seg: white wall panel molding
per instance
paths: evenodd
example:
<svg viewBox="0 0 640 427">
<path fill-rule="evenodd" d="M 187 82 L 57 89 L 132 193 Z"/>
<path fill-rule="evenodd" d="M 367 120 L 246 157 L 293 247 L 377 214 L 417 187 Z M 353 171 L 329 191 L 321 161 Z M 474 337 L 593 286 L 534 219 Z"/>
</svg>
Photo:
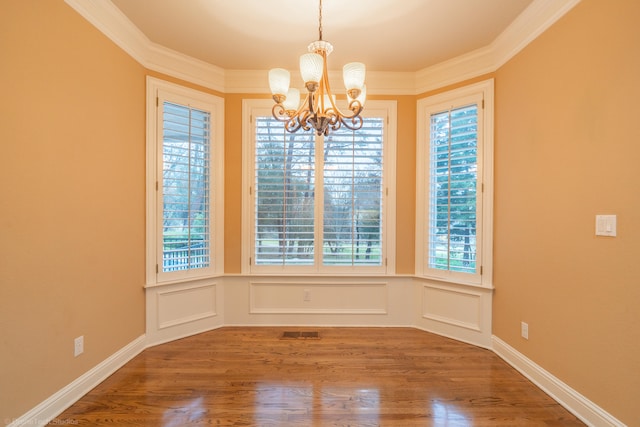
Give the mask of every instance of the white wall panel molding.
<svg viewBox="0 0 640 427">
<path fill-rule="evenodd" d="M 146 337 L 142 335 L 131 342 L 60 390 L 20 417 L 9 423 L 8 427 L 44 426 L 90 391 L 136 356 L 146 348 Z"/>
<path fill-rule="evenodd" d="M 553 375 L 502 340 L 496 336 L 492 336 L 492 350 L 499 356 L 530 380 L 537 386 L 572 413 L 589 426 L 598 427 L 625 427 L 625 424 L 620 421 Z"/>
<path fill-rule="evenodd" d="M 329 277 L 307 276 L 263 276 L 240 275 L 225 277 L 225 325 L 303 325 L 326 326 L 411 326 L 412 310 L 407 310 L 406 303 L 413 301 L 414 289 L 411 277 L 387 276 Z"/>
<path fill-rule="evenodd" d="M 186 323 L 216 316 L 216 284 L 207 284 L 195 285 L 184 287 L 179 287 L 169 290 L 159 290 L 156 294 L 157 298 L 158 316 L 158 328 L 163 329 Z"/>
<path fill-rule="evenodd" d="M 191 282 L 149 287 L 146 288 L 146 332 L 148 345 L 155 345 L 216 328 L 223 325 L 223 318 L 220 314 L 223 303 L 220 279 L 213 280 L 200 280 Z"/>
<path fill-rule="evenodd" d="M 534 0 L 513 23 L 488 46 L 416 72 L 381 72 L 371 71 L 367 73 L 368 93 L 375 95 L 408 95 L 419 94 L 495 71 L 577 4 L 581 0 Z M 201 61 L 151 42 L 112 2 L 104 0 L 64 0 L 69 5 L 144 67 L 215 90 L 228 93 L 270 93 L 268 87 L 267 70 L 225 70 L 215 65 Z"/>
<path fill-rule="evenodd" d="M 293 282 L 273 281 L 250 281 L 249 286 L 250 301 L 249 308 L 249 314 L 384 314 L 388 314 L 388 283 L 341 281 L 322 282 L 312 281 L 299 281 Z"/>
<path fill-rule="evenodd" d="M 438 282 L 416 277 L 417 299 L 421 302 L 415 324 L 418 328 L 486 348 L 490 348 L 491 344 L 492 290 L 476 286 L 469 286 L 444 282 Z"/>
<path fill-rule="evenodd" d="M 491 327 L 491 289 L 435 281 L 408 276 L 277 276 L 235 275 L 186 283 L 147 287 L 147 340 L 154 344 L 168 341 L 225 325 L 267 325 L 282 324 L 354 326 L 412 326 L 484 347 L 490 347 Z"/>
<path fill-rule="evenodd" d="M 482 316 L 481 303 L 482 294 L 478 292 L 456 289 L 452 289 L 446 286 L 430 285 L 423 285 L 422 312 L 423 318 L 440 322 L 451 325 L 468 329 L 477 332 L 481 331 Z"/>
</svg>

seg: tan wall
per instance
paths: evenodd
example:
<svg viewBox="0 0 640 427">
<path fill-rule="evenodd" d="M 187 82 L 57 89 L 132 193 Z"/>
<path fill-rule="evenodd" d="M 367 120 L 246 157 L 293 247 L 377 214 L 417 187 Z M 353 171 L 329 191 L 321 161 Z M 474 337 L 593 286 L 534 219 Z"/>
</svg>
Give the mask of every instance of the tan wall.
<svg viewBox="0 0 640 427">
<path fill-rule="evenodd" d="M 396 212 L 396 274 L 415 274 L 415 254 L 415 215 L 416 207 L 415 202 L 416 180 L 416 124 L 417 105 L 415 96 L 401 96 L 397 97 L 385 97 L 384 99 L 397 99 L 398 128 L 396 162 L 396 201 L 397 205 Z"/>
<path fill-rule="evenodd" d="M 640 18 L 640 3 L 634 0 L 586 0 L 496 73 L 495 265 L 494 334 L 631 426 L 639 422 L 634 404 L 639 394 L 640 316 L 635 306 L 640 299 L 640 272 L 635 266 L 640 228 L 640 132 L 637 126 L 640 65 L 635 24 Z M 1 104 L 0 215 L 0 418 L 19 416 L 144 332 L 144 176 L 145 70 L 61 1 L 5 1 L 0 19 L 1 80 L 5 98 Z M 397 273 L 414 273 L 416 99 L 424 96 L 377 97 L 398 100 L 397 199 Z M 225 99 L 225 273 L 240 273 L 241 215 L 241 101 L 249 95 L 226 94 Z M 594 216 L 598 213 L 618 214 L 618 238 L 594 238 Z M 85 355 L 73 358 L 73 337 L 85 335 Z M 530 340 L 519 338 L 520 320 L 530 323 Z"/>
<path fill-rule="evenodd" d="M 0 422 L 18 417 L 144 333 L 145 179 L 145 70 L 62 1 L 21 0 L 3 2 L 0 17 L 0 82 L 3 98 L 0 104 L 0 341 Z M 77 358 L 73 357 L 73 338 L 84 334 L 86 352 Z"/>
<path fill-rule="evenodd" d="M 225 274 L 237 274 L 241 272 L 241 253 L 242 235 L 241 231 L 242 221 L 242 100 L 246 98 L 265 98 L 267 95 L 227 94 L 225 98 Z"/>
<path fill-rule="evenodd" d="M 639 37 L 640 3 L 636 0 L 584 0 L 564 17 L 496 73 L 495 210 L 494 277 L 495 287 L 493 329 L 496 335 L 628 425 L 640 425 L 637 405 L 640 393 L 640 278 L 638 242 L 640 238 L 640 87 L 638 80 L 640 73 Z M 618 219 L 618 238 L 594 237 L 595 214 L 616 214 Z M 529 323 L 529 341 L 520 338 L 520 321 Z"/>
</svg>

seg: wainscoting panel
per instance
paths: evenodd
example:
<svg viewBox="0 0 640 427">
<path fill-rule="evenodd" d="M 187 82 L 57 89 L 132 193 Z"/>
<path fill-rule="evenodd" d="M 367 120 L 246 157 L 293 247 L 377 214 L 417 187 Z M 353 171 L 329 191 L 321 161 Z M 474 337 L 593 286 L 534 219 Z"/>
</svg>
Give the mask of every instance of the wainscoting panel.
<svg viewBox="0 0 640 427">
<path fill-rule="evenodd" d="M 162 329 L 214 316 L 216 315 L 216 284 L 207 284 L 179 289 L 167 290 L 162 290 L 157 292 L 158 319 L 158 328 Z"/>
<path fill-rule="evenodd" d="M 387 283 L 347 282 L 324 282 L 302 283 L 262 282 L 252 281 L 249 288 L 250 292 L 250 314 L 256 314 L 260 313 L 279 314 L 387 314 L 388 310 Z"/>
<path fill-rule="evenodd" d="M 239 275 L 224 277 L 224 309 L 225 325 L 260 325 L 371 326 L 410 326 L 413 321 L 414 284 L 411 277 L 385 276 L 374 277 L 370 276 L 349 277 L 345 276 L 247 276 Z"/>
<path fill-rule="evenodd" d="M 492 289 L 466 286 L 441 282 L 432 282 L 425 279 L 416 279 L 420 287 L 420 297 L 421 304 L 420 317 L 417 321 L 418 327 L 428 331 L 487 348 L 491 348 L 491 307 Z"/>
<path fill-rule="evenodd" d="M 147 329 L 146 333 L 148 345 L 154 345 L 213 329 L 223 324 L 222 316 L 217 315 L 222 304 L 220 295 L 221 289 L 216 280 L 209 279 L 199 281 L 150 287 L 146 288 L 146 320 Z"/>
<path fill-rule="evenodd" d="M 439 286 L 429 285 L 423 285 L 422 314 L 424 318 L 472 330 L 478 332 L 481 330 L 481 308 L 480 301 L 482 294 L 466 290 L 464 291 Z"/>
</svg>

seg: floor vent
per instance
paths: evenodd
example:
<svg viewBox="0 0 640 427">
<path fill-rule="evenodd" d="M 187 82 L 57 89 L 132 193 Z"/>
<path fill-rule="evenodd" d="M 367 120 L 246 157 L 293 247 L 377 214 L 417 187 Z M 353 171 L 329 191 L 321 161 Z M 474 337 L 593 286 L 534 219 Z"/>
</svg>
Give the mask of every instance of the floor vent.
<svg viewBox="0 0 640 427">
<path fill-rule="evenodd" d="M 316 339 L 320 339 L 319 331 L 286 331 L 282 334 L 280 339 Z"/>
</svg>

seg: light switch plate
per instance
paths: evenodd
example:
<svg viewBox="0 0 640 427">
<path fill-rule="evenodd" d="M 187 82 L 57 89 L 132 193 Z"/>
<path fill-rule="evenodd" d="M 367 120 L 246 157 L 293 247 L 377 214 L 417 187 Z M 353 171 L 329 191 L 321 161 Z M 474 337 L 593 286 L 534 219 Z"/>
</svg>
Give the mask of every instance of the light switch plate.
<svg viewBox="0 0 640 427">
<path fill-rule="evenodd" d="M 617 215 L 596 215 L 596 236 L 606 236 L 615 237 L 617 232 Z"/>
</svg>

